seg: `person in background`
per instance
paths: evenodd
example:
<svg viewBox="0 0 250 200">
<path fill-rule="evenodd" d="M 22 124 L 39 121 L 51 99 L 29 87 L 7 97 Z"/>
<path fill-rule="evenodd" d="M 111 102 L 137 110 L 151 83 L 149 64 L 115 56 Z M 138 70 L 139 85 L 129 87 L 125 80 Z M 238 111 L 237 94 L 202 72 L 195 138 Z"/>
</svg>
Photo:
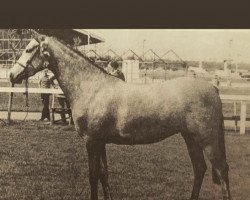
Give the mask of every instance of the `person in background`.
<svg viewBox="0 0 250 200">
<path fill-rule="evenodd" d="M 124 81 L 125 81 L 125 77 L 123 73 L 119 68 L 119 65 L 117 61 L 111 61 L 110 63 L 109 61 L 107 68 L 107 72 L 112 75 L 115 76 L 120 79 Z"/>
<path fill-rule="evenodd" d="M 42 121 L 46 119 L 50 121 L 50 113 L 49 106 L 50 98 L 50 94 L 48 93 L 43 93 L 41 94 L 41 98 L 43 105 L 43 107 L 40 121 Z M 40 88 L 49 88 L 53 85 L 54 85 L 53 81 L 50 80 L 52 79 L 50 79 L 48 74 L 48 70 L 47 69 L 43 71 L 43 75 L 40 80 L 39 83 Z"/>
<path fill-rule="evenodd" d="M 220 79 L 217 74 L 216 76 L 215 74 L 215 84 L 218 88 L 220 85 Z"/>
</svg>

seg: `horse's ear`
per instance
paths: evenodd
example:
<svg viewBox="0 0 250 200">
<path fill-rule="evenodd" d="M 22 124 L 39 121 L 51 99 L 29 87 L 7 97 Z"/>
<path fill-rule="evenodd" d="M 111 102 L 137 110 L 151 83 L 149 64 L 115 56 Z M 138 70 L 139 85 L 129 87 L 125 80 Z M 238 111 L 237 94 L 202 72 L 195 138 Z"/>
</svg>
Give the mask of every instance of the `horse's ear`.
<svg viewBox="0 0 250 200">
<path fill-rule="evenodd" d="M 40 35 L 40 34 L 36 36 L 35 39 L 39 42 L 43 42 L 45 40 L 46 36 L 44 35 Z"/>
<path fill-rule="evenodd" d="M 41 53 L 44 57 L 44 58 L 48 59 L 50 56 L 50 54 L 48 50 L 48 37 L 45 37 L 43 41 L 41 42 L 40 43 L 40 49 Z"/>
</svg>

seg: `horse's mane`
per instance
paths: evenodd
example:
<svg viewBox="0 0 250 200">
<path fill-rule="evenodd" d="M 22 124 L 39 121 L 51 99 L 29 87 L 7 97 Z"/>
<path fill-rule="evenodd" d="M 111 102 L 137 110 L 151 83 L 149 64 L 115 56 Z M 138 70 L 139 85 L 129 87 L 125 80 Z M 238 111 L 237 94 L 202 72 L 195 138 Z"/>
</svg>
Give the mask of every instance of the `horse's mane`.
<svg viewBox="0 0 250 200">
<path fill-rule="evenodd" d="M 110 74 L 105 70 L 101 67 L 95 63 L 89 58 L 85 55 L 81 53 L 81 52 L 66 44 L 64 41 L 57 38 L 53 36 L 51 36 L 53 39 L 61 43 L 67 48 L 75 53 L 86 60 L 94 66 L 104 73 L 117 78 L 117 77 Z"/>
</svg>

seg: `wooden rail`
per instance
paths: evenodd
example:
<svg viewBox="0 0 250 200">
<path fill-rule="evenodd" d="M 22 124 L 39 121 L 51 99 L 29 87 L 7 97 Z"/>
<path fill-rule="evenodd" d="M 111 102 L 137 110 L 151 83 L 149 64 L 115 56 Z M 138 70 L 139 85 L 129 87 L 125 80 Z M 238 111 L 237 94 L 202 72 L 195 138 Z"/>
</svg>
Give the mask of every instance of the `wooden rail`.
<svg viewBox="0 0 250 200">
<path fill-rule="evenodd" d="M 10 123 L 11 123 L 11 115 L 12 99 L 13 93 L 39 93 L 39 94 L 43 93 L 56 94 L 63 94 L 62 90 L 61 89 L 39 88 L 32 88 L 14 87 L 0 87 L 0 92 L 5 93 L 9 93 L 10 95 L 8 105 L 8 111 L 7 122 Z"/>
<path fill-rule="evenodd" d="M 242 101 L 249 102 L 250 104 L 250 96 L 248 95 L 220 95 L 221 100 L 224 101 L 232 101 L 230 102 L 234 101 L 238 101 L 240 102 Z"/>
<path fill-rule="evenodd" d="M 246 130 L 246 121 L 249 121 L 250 119 L 246 117 L 247 109 L 247 104 L 249 104 L 250 102 L 250 96 L 248 95 L 220 95 L 220 97 L 223 103 L 234 103 L 234 116 L 231 116 L 233 117 L 237 125 L 237 121 L 239 118 L 240 122 L 240 134 L 245 134 Z M 238 102 L 242 105 L 241 106 L 240 116 L 236 116 L 236 102 Z M 226 117 L 225 119 L 227 119 Z"/>
<path fill-rule="evenodd" d="M 12 93 L 10 92 L 17 93 L 27 93 L 25 92 L 32 93 L 41 93 L 39 94 L 43 93 L 58 94 L 63 94 L 62 90 L 61 89 L 39 88 L 26 88 L 28 89 L 21 87 L 0 87 L 0 92 L 7 93 Z"/>
</svg>

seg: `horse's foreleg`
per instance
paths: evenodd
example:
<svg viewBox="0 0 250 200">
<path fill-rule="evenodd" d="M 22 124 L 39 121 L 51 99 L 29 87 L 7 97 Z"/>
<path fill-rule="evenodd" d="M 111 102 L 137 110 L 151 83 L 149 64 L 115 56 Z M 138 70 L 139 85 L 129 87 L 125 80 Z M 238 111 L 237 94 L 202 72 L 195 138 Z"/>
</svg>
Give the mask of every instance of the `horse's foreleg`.
<svg viewBox="0 0 250 200">
<path fill-rule="evenodd" d="M 105 146 L 104 144 L 103 150 L 101 154 L 101 158 L 100 171 L 100 181 L 102 185 L 103 189 L 104 197 L 105 200 L 111 200 L 113 199 L 111 194 L 111 190 L 108 182 L 108 176 L 107 159 Z"/>
<path fill-rule="evenodd" d="M 199 196 L 199 194 L 205 173 L 207 168 L 206 165 L 204 157 L 202 148 L 198 145 L 190 135 L 186 134 L 182 134 L 183 137 L 187 145 L 188 152 L 193 166 L 194 175 L 194 179 L 193 188 L 190 200 L 197 200 Z"/>
<path fill-rule="evenodd" d="M 87 152 L 88 152 L 89 170 L 89 180 L 91 188 L 91 200 L 98 200 L 98 183 L 100 167 L 100 163 L 101 151 L 102 149 L 100 143 L 95 141 L 90 138 L 88 138 L 86 144 Z"/>
</svg>

